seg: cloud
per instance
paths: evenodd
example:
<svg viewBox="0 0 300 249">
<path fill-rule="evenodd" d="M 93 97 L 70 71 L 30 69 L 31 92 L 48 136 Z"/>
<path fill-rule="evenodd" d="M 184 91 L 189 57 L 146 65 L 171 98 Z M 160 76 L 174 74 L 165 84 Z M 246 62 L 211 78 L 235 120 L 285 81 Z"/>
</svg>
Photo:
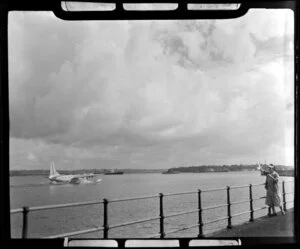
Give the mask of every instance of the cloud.
<svg viewBox="0 0 300 249">
<path fill-rule="evenodd" d="M 109 160 L 113 163 L 123 159 L 129 164 L 134 162 L 149 165 L 154 162 L 164 165 L 168 163 L 205 162 L 214 156 L 217 161 L 229 161 L 232 157 L 251 161 L 253 157 L 264 156 L 272 147 L 282 151 L 292 147 L 290 138 L 293 127 L 293 62 L 291 42 L 293 37 L 292 12 L 281 10 L 254 10 L 238 20 L 196 21 L 160 21 L 80 22 L 65 22 L 48 13 L 12 13 L 9 20 L 9 60 L 11 137 L 18 140 L 41 141 L 46 145 L 44 157 L 50 158 L 50 148 L 56 148 L 52 154 L 58 153 L 57 158 L 62 161 L 75 157 L 83 160 Z M 292 161 L 281 157 L 278 162 Z"/>
</svg>

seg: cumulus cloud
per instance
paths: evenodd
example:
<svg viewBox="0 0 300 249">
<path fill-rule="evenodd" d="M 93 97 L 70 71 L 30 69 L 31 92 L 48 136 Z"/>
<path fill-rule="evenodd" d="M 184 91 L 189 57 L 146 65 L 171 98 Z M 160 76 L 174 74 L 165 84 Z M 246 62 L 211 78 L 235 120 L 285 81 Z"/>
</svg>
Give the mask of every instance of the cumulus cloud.
<svg viewBox="0 0 300 249">
<path fill-rule="evenodd" d="M 125 165 L 137 167 L 153 167 L 153 163 L 162 167 L 170 167 L 180 164 L 189 164 L 249 162 L 267 158 L 283 164 L 292 164 L 293 108 L 293 53 L 291 43 L 293 39 L 293 13 L 285 10 L 253 10 L 243 17 L 235 20 L 169 21 L 67 22 L 56 19 L 52 13 L 12 13 L 9 19 L 9 63 L 11 136 L 15 145 L 42 141 L 43 146 L 31 145 L 35 154 L 41 153 L 46 161 L 54 156 L 63 163 L 76 158 L 80 160 L 90 160 L 90 165 L 100 161 L 112 165 Z M 276 157 L 272 150 L 279 152 Z"/>
</svg>

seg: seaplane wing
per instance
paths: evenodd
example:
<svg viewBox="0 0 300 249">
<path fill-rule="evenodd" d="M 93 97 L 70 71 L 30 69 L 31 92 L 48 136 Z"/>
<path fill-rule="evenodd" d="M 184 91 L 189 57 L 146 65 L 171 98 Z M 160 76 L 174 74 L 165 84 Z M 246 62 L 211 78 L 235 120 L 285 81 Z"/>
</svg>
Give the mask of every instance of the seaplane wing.
<svg viewBox="0 0 300 249">
<path fill-rule="evenodd" d="M 84 174 L 80 175 L 69 175 L 71 176 L 70 181 L 70 183 L 72 183 L 76 184 L 81 183 L 81 182 L 89 179 L 94 177 L 94 174 Z"/>
<path fill-rule="evenodd" d="M 84 178 L 79 177 L 75 176 L 71 178 L 70 178 L 69 182 L 75 184 L 79 184 Z"/>
<path fill-rule="evenodd" d="M 94 174 L 90 173 L 92 174 L 85 174 L 71 175 L 69 176 L 72 176 L 72 179 L 76 178 L 80 178 L 78 179 L 83 178 L 90 178 L 94 177 Z"/>
</svg>

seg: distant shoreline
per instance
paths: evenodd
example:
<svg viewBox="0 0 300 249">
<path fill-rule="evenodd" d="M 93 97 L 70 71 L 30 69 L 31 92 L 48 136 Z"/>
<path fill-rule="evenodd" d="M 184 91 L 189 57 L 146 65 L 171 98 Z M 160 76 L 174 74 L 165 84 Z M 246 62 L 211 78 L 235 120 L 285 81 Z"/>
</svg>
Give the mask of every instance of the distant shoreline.
<svg viewBox="0 0 300 249">
<path fill-rule="evenodd" d="M 224 173 L 241 172 L 255 172 L 255 170 L 241 170 L 239 171 L 227 171 L 209 172 L 180 172 L 180 174 L 197 174 L 206 173 L 204 174 L 211 173 Z M 10 172 L 10 177 L 27 176 L 48 176 L 49 174 L 49 172 L 44 174 L 45 173 L 37 174 L 28 172 L 24 173 L 20 173 Z M 174 174 L 172 173 L 164 173 L 163 169 L 162 171 L 158 172 L 127 172 L 123 174 L 163 174 Z M 95 173 L 95 175 L 106 175 L 103 173 Z M 63 173 L 66 174 L 74 174 L 72 173 Z"/>
<path fill-rule="evenodd" d="M 10 176 L 45 176 L 49 175 L 49 170 L 11 170 L 10 172 Z M 61 174 L 82 174 L 86 173 L 103 174 L 107 172 L 109 170 L 105 169 L 103 170 L 95 169 L 90 169 L 86 170 L 59 170 L 57 171 Z M 137 174 L 141 173 L 145 174 L 154 173 L 161 173 L 165 170 L 161 169 L 144 170 L 134 169 L 126 169 L 122 170 L 124 173 L 125 174 Z"/>
<path fill-rule="evenodd" d="M 257 169 L 257 165 L 213 165 L 209 166 L 203 165 L 205 166 L 194 166 L 180 167 L 165 169 L 117 169 L 127 174 L 144 174 L 159 173 L 168 174 L 189 173 L 209 173 L 232 172 L 237 172 L 256 171 L 260 171 Z M 45 176 L 49 175 L 49 170 L 10 170 L 10 176 Z M 80 174 L 89 173 L 100 174 L 104 174 L 111 170 L 105 169 L 81 169 L 79 170 L 57 170 L 62 174 Z M 276 165 L 276 169 L 280 171 L 292 171 L 295 169 L 287 166 Z"/>
</svg>

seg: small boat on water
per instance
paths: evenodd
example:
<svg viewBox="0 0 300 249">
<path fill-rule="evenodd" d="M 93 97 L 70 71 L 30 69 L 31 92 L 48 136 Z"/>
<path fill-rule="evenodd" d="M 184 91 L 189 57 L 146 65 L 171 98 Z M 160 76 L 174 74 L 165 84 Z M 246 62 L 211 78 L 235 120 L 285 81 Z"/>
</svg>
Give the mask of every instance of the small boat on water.
<svg viewBox="0 0 300 249">
<path fill-rule="evenodd" d="M 115 169 L 116 170 L 112 170 L 105 172 L 104 171 L 104 175 L 120 175 L 124 174 L 124 171 L 122 171 Z"/>
</svg>

